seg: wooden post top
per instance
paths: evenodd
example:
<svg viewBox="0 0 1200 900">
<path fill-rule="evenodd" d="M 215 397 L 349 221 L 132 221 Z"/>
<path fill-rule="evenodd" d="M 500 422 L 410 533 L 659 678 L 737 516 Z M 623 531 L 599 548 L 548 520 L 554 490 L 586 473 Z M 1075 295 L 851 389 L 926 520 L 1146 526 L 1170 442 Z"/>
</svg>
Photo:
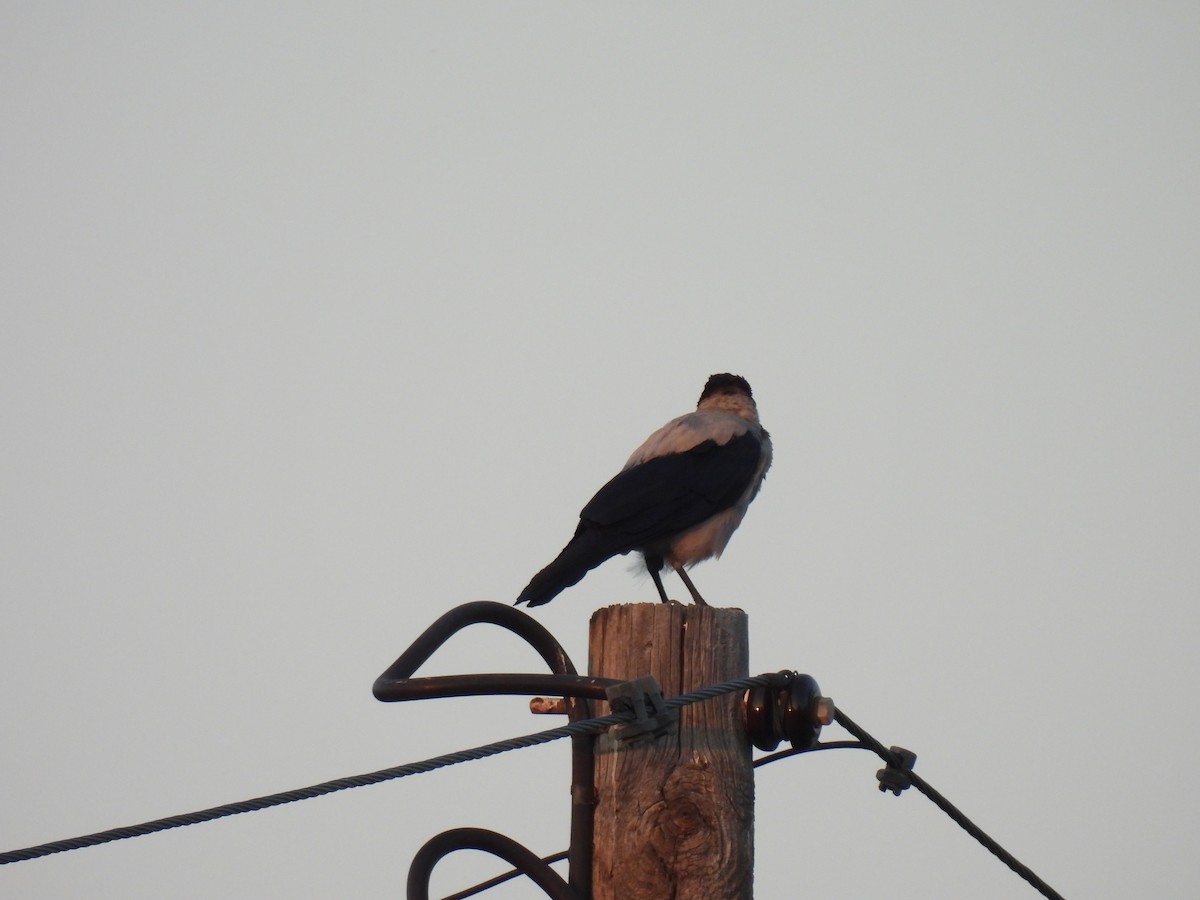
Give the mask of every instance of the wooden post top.
<svg viewBox="0 0 1200 900">
<path fill-rule="evenodd" d="M 667 896 L 682 900 L 749 900 L 752 896 L 753 853 L 753 779 L 750 743 L 745 731 L 740 694 L 731 694 L 683 708 L 677 727 L 657 738 L 619 744 L 610 734 L 597 737 L 596 774 L 597 801 L 593 874 L 593 900 L 659 900 Z M 597 610 L 591 618 L 589 672 L 594 676 L 630 680 L 650 674 L 657 680 L 666 698 L 748 674 L 748 618 L 742 610 L 655 603 L 616 605 Z"/>
</svg>

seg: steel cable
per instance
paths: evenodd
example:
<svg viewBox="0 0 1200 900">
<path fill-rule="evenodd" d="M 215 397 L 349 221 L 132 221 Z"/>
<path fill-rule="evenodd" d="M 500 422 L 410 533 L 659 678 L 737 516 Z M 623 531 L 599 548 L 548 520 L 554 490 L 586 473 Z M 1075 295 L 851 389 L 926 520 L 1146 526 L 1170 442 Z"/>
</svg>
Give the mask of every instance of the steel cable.
<svg viewBox="0 0 1200 900">
<path fill-rule="evenodd" d="M 267 795 L 211 808 L 6 852 L 0 854 L 0 865 L 22 861 L 171 829 L 317 797 L 343 790 L 371 785 L 533 746 L 576 735 L 600 733 L 615 725 L 631 722 L 635 717 L 632 712 L 620 712 L 454 752 L 407 764 L 325 782 L 299 789 Z M 1062 896 L 981 829 L 915 772 L 898 753 L 884 746 L 839 709 L 834 720 L 857 739 L 858 745 L 875 753 L 906 782 L 910 783 L 1015 873 L 1050 900 L 1063 900 Z M 783 676 L 777 674 L 737 679 L 706 687 L 665 700 L 665 707 L 675 709 L 752 687 L 777 685 Z M 756 766 L 791 755 L 795 751 L 786 751 L 755 761 Z M 833 749 L 846 743 L 819 745 L 811 749 Z M 455 896 L 468 896 L 472 891 Z"/>
<path fill-rule="evenodd" d="M 29 860 L 61 852 L 80 849 L 118 840 L 135 837 L 322 796 L 330 793 L 379 783 L 533 746 L 576 735 L 601 733 L 612 726 L 634 720 L 634 713 L 624 712 L 580 721 L 556 728 L 486 744 L 403 765 L 325 782 L 299 789 L 272 794 L 201 810 L 6 852 L 0 853 L 0 865 Z M 718 696 L 776 682 L 779 676 L 752 676 L 707 687 L 669 699 L 665 705 L 670 708 L 679 708 Z"/>
<path fill-rule="evenodd" d="M 1019 876 L 1050 900 L 1063 900 L 1061 895 L 981 829 L 922 778 L 913 771 L 898 754 L 887 748 L 838 709 L 835 714 L 836 722 L 853 735 L 868 749 L 874 752 L 889 766 L 903 771 L 903 776 L 915 787 L 969 834 Z"/>
</svg>

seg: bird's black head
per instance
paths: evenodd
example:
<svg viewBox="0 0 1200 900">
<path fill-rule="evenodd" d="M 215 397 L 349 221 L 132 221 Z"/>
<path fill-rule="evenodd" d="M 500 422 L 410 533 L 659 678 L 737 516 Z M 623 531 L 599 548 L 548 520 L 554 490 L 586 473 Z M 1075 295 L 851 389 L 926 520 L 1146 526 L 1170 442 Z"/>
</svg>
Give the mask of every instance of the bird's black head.
<svg viewBox="0 0 1200 900">
<path fill-rule="evenodd" d="M 749 397 L 753 396 L 748 382 L 741 376 L 728 373 L 712 374 L 701 393 L 700 402 L 711 396 L 722 393 L 742 393 Z"/>
</svg>

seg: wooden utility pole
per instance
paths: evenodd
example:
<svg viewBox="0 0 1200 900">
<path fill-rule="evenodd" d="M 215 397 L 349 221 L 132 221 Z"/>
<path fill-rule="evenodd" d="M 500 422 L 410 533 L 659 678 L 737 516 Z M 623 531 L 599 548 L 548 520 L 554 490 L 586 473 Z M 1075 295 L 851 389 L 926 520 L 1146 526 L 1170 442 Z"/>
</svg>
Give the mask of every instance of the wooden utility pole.
<svg viewBox="0 0 1200 900">
<path fill-rule="evenodd" d="M 631 743 L 619 742 L 608 734 L 597 737 L 593 900 L 752 900 L 754 787 L 750 745 L 743 723 L 740 692 L 689 706 L 681 711 L 680 721 L 668 734 Z M 748 619 L 743 610 L 657 603 L 613 606 L 598 610 L 591 619 L 589 669 L 593 676 L 631 680 L 648 674 L 657 680 L 665 698 L 748 675 Z"/>
</svg>

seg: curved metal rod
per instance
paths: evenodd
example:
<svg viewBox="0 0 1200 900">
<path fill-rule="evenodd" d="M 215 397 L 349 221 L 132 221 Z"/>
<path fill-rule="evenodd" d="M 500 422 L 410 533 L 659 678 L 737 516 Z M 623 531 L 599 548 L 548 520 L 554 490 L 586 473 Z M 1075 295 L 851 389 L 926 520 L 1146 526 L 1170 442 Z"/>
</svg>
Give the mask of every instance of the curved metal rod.
<svg viewBox="0 0 1200 900">
<path fill-rule="evenodd" d="M 477 828 L 458 828 L 438 834 L 419 849 L 410 866 L 407 883 L 407 900 L 429 900 L 429 884 L 433 868 L 441 858 L 456 850 L 472 849 L 490 853 L 503 859 L 526 875 L 553 900 L 585 900 L 561 876 L 532 851 L 508 837 L 489 830 Z"/>
<path fill-rule="evenodd" d="M 620 680 L 568 674 L 483 673 L 475 674 L 435 676 L 383 681 L 383 676 L 375 683 L 374 694 L 381 701 L 402 701 L 488 695 L 545 695 L 602 700 L 606 699 L 605 688 L 618 684 Z"/>
<path fill-rule="evenodd" d="M 445 897 L 441 900 L 466 900 L 466 898 L 475 896 L 495 887 L 522 876 L 522 871 L 511 869 L 506 872 Z M 542 857 L 542 861 L 548 864 L 567 859 L 569 851 L 561 851 L 549 856 Z"/>
<path fill-rule="evenodd" d="M 384 702 L 443 697 L 499 693 L 548 694 L 563 697 L 570 722 L 591 717 L 589 698 L 604 699 L 604 686 L 613 680 L 581 677 L 563 648 L 548 630 L 524 611 L 493 601 L 475 601 L 453 608 L 430 625 L 390 667 L 377 678 L 373 686 L 373 696 Z M 469 625 L 482 623 L 498 625 L 521 637 L 536 650 L 554 675 L 476 675 L 412 678 L 417 669 L 452 636 Z M 593 737 L 581 735 L 572 737 L 571 832 L 569 858 L 570 886 L 576 896 L 589 898 L 591 891 L 592 848 L 595 804 Z"/>
<path fill-rule="evenodd" d="M 520 610 L 508 605 L 492 601 L 476 601 L 455 607 L 441 616 L 422 633 L 410 646 L 376 681 L 374 687 L 375 696 L 381 700 L 416 699 L 402 696 L 402 686 L 396 683 L 410 679 L 419 667 L 452 636 L 469 625 L 484 623 L 498 625 L 518 635 L 536 650 L 553 673 L 576 675 L 577 671 L 564 649 L 547 629 L 534 619 Z"/>
</svg>

